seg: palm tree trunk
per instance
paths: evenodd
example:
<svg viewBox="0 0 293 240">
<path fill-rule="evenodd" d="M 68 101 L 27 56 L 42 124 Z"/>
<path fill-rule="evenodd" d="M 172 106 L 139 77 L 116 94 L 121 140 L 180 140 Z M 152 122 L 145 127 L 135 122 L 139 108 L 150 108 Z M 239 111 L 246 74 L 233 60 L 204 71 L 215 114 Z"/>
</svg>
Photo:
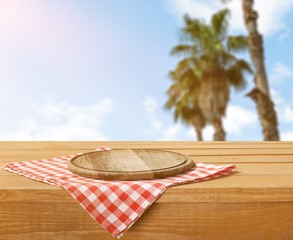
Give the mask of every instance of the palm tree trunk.
<svg viewBox="0 0 293 240">
<path fill-rule="evenodd" d="M 257 104 L 257 109 L 261 124 L 263 131 L 264 140 L 267 141 L 278 141 L 279 137 L 277 129 L 271 126 L 277 126 L 277 122 L 276 115 L 274 111 L 274 104 L 267 95 L 263 94 L 261 91 L 256 88 L 246 95 L 248 96 L 254 100 Z"/>
<path fill-rule="evenodd" d="M 213 122 L 214 130 L 215 130 L 214 137 L 214 141 L 225 141 L 226 134 L 223 127 L 221 118 L 217 119 L 216 118 Z"/>
<path fill-rule="evenodd" d="M 195 126 L 194 128 L 196 133 L 197 139 L 197 141 L 203 141 L 202 132 L 202 128 L 198 127 Z"/>
<path fill-rule="evenodd" d="M 262 128 L 264 135 L 264 140 L 268 141 L 271 140 L 279 140 L 277 114 L 274 108 L 274 104 L 270 96 L 269 85 L 267 78 L 265 66 L 264 61 L 264 56 L 263 41 L 262 37 L 258 31 L 257 26 L 257 20 L 258 16 L 257 12 L 253 8 L 254 0 L 242 0 L 242 5 L 245 25 L 247 29 L 248 33 L 248 43 L 251 59 L 254 65 L 255 69 L 255 84 L 257 91 L 259 97 L 252 97 L 257 107 Z"/>
</svg>

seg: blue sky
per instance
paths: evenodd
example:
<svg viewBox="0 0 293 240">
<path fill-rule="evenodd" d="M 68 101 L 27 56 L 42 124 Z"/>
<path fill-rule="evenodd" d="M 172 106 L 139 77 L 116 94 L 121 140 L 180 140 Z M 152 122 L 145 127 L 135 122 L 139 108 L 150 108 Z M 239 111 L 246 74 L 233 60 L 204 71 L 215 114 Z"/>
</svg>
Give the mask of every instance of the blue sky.
<svg viewBox="0 0 293 240">
<path fill-rule="evenodd" d="M 2 88 L 0 99 L 0 140 L 191 140 L 196 139 L 193 130 L 179 123 L 174 123 L 172 113 L 164 110 L 163 106 L 167 98 L 166 91 L 169 85 L 168 71 L 174 68 L 178 59 L 169 55 L 170 49 L 179 42 L 179 30 L 182 25 L 182 15 L 188 12 L 191 16 L 208 21 L 211 14 L 225 7 L 231 8 L 231 33 L 246 33 L 242 21 L 240 1 L 234 0 L 230 5 L 223 5 L 220 1 L 186 0 L 146 0 L 142 1 L 130 0 L 85 1 L 71 0 L 0 0 L 0 76 Z M 259 27 L 265 38 L 266 64 L 272 92 L 278 111 L 282 140 L 293 140 L 293 56 L 292 52 L 293 32 L 293 0 L 276 1 L 272 0 L 264 1 L 256 0 L 256 6 L 260 14 Z M 238 93 L 233 92 L 224 122 L 228 140 L 263 140 L 254 105 L 250 99 L 242 96 L 252 88 L 252 78 L 248 77 L 248 89 Z M 209 126 L 204 131 L 205 140 L 212 140 L 213 129 Z"/>
</svg>

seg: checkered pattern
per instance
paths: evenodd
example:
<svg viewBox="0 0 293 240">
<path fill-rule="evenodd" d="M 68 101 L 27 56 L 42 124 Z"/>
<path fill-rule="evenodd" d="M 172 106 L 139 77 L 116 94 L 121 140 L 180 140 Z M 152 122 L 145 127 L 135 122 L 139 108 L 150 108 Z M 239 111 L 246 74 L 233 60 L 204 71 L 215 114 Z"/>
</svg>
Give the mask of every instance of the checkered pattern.
<svg viewBox="0 0 293 240">
<path fill-rule="evenodd" d="M 36 180 L 56 186 L 62 187 L 68 191 L 95 220 L 100 223 L 102 227 L 112 234 L 113 237 L 121 237 L 137 220 L 144 212 L 168 187 L 181 184 L 196 182 L 226 175 L 234 171 L 235 165 L 217 166 L 210 164 L 197 163 L 196 167 L 182 174 L 176 176 L 162 179 L 134 181 L 108 181 L 85 178 L 72 173 L 68 170 L 67 163 L 71 158 L 80 154 L 75 155 L 39 160 L 20 162 L 16 162 L 8 163 L 4 168 L 5 170 Z M 96 151 L 109 150 L 107 147 L 101 147 Z"/>
</svg>

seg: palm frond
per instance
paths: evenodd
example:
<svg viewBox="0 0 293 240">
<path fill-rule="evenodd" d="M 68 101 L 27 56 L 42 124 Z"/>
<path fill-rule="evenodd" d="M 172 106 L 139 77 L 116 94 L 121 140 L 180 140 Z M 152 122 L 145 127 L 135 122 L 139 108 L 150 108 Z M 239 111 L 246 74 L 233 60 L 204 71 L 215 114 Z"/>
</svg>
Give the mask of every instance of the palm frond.
<svg viewBox="0 0 293 240">
<path fill-rule="evenodd" d="M 253 71 L 249 63 L 243 59 L 239 59 L 238 61 L 237 59 L 236 65 L 237 67 L 240 71 L 252 74 L 253 72 Z"/>
<path fill-rule="evenodd" d="M 236 52 L 246 51 L 248 49 L 248 45 L 247 38 L 244 36 L 229 36 L 227 40 L 227 47 L 229 51 Z"/>
<path fill-rule="evenodd" d="M 184 16 L 185 25 L 181 30 L 183 36 L 189 41 L 197 44 L 198 48 L 198 52 L 201 48 L 205 46 L 205 42 L 212 38 L 212 32 L 209 26 L 203 22 L 197 19 L 193 19 L 191 18 L 187 15 Z"/>
<path fill-rule="evenodd" d="M 178 63 L 175 71 L 178 77 L 177 78 L 181 75 L 191 67 L 193 59 L 192 57 L 188 57 L 190 58 L 185 58 L 183 59 Z"/>
<path fill-rule="evenodd" d="M 228 9 L 224 9 L 212 15 L 211 22 L 212 27 L 214 31 L 218 37 L 221 37 L 227 33 L 228 23 L 228 18 L 230 13 Z"/>
<path fill-rule="evenodd" d="M 227 72 L 227 77 L 231 86 L 236 90 L 238 91 L 243 90 L 246 86 L 247 84 L 243 75 L 239 70 L 236 65 L 234 65 L 228 69 Z"/>
<path fill-rule="evenodd" d="M 176 46 L 171 50 L 170 54 L 173 55 L 192 55 L 196 53 L 196 46 L 193 46 L 185 44 L 181 44 Z"/>
</svg>

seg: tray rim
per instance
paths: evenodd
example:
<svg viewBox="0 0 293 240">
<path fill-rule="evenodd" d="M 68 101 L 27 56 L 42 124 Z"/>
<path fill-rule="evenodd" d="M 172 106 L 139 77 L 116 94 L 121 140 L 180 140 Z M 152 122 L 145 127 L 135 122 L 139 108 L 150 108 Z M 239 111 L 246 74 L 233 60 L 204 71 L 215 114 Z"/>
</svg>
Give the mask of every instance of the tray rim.
<svg viewBox="0 0 293 240">
<path fill-rule="evenodd" d="M 162 170 L 171 168 L 178 167 L 184 164 L 189 160 L 189 156 L 179 153 L 171 151 L 158 149 L 149 149 L 141 148 L 137 149 L 137 148 L 135 149 L 120 149 L 102 150 L 105 151 L 111 151 L 130 150 L 154 150 L 162 152 L 167 152 L 178 155 L 184 157 L 184 161 L 181 163 L 177 165 L 174 165 L 169 167 L 153 169 L 154 170 L 148 170 L 130 171 L 133 172 L 152 172 L 158 170 Z M 81 156 L 87 155 L 92 153 L 96 153 L 100 151 L 91 151 L 89 152 L 83 153 L 77 156 L 76 156 L 69 160 L 70 164 L 76 167 L 91 171 L 101 172 L 105 172 L 122 173 L 126 171 L 112 171 L 100 170 L 96 170 L 78 166 L 73 163 L 74 160 Z"/>
<path fill-rule="evenodd" d="M 169 177 L 173 177 L 190 169 L 196 166 L 192 159 L 187 155 L 179 153 L 173 151 L 165 150 L 150 148 L 144 148 L 134 149 L 128 148 L 126 149 L 116 149 L 106 150 L 104 151 L 135 150 L 153 150 L 172 153 L 172 154 L 176 154 L 184 157 L 184 161 L 180 164 L 169 167 L 151 170 L 131 171 L 131 175 L 127 175 L 123 176 L 118 179 L 114 179 L 112 178 L 118 174 L 123 174 L 128 172 L 126 171 L 112 171 L 96 170 L 84 168 L 73 164 L 72 161 L 81 156 L 89 154 L 99 152 L 97 151 L 92 151 L 81 154 L 70 159 L 67 164 L 69 169 L 71 172 L 80 176 L 100 180 L 124 181 L 131 180 L 149 180 L 158 179 L 157 174 L 163 174 L 161 178 Z M 77 169 L 82 168 L 84 172 L 81 174 Z M 175 173 L 170 174 L 168 170 L 173 171 L 175 170 Z M 99 177 L 93 175 L 98 173 Z M 141 179 L 140 174 L 142 174 Z"/>
</svg>

